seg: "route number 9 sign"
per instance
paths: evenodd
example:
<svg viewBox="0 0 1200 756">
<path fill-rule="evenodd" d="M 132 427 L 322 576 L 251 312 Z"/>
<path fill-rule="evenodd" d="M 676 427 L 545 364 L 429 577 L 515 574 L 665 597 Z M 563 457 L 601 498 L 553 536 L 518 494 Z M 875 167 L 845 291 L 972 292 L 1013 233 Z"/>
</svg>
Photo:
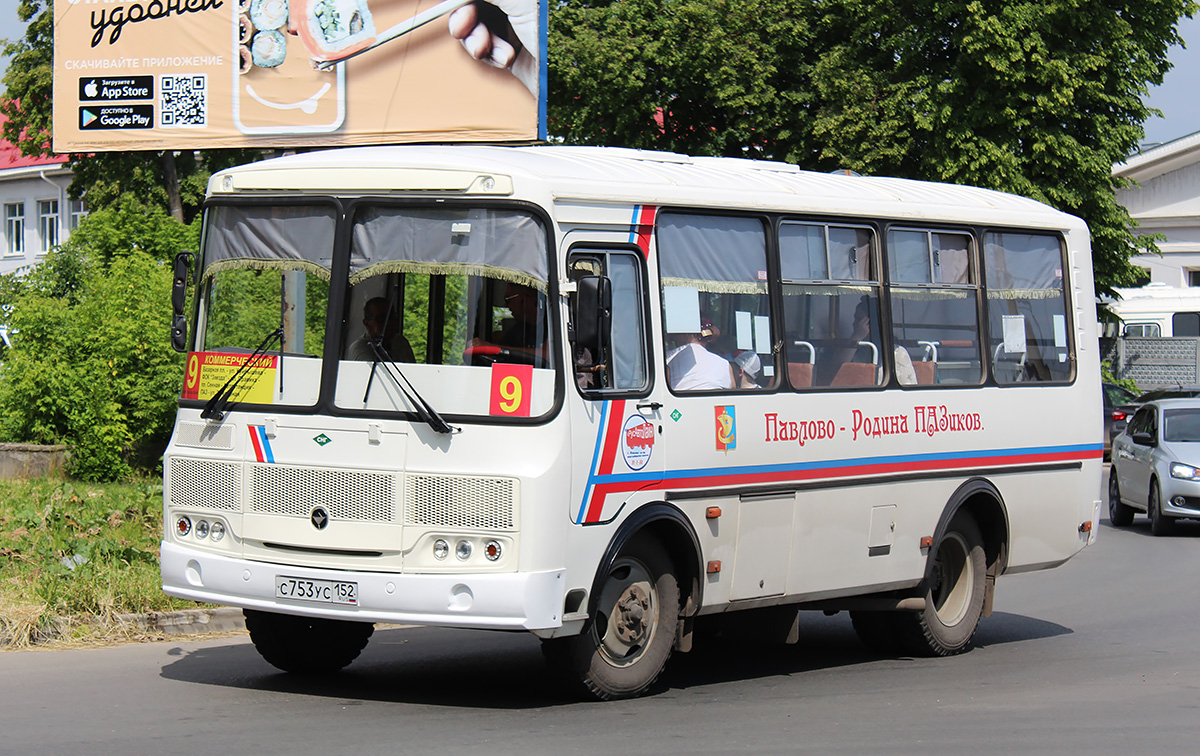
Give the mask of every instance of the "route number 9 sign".
<svg viewBox="0 0 1200 756">
<path fill-rule="evenodd" d="M 516 417 L 526 417 L 530 416 L 533 369 L 532 365 L 525 365 L 494 363 L 491 368 L 490 415 Z"/>
</svg>

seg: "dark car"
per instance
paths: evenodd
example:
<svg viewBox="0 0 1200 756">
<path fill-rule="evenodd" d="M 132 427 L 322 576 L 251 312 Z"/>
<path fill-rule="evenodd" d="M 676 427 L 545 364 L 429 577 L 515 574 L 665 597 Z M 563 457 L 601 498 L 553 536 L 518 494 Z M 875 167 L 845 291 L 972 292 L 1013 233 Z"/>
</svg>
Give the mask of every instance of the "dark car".
<svg viewBox="0 0 1200 756">
<path fill-rule="evenodd" d="M 1113 439 L 1124 431 L 1130 419 L 1139 407 L 1148 402 L 1172 398 L 1189 398 L 1200 397 L 1200 385 L 1179 385 L 1151 390 L 1131 399 L 1127 398 L 1123 401 L 1114 401 L 1119 394 L 1112 391 L 1128 392 L 1122 387 L 1105 383 L 1104 388 L 1105 412 L 1105 424 L 1108 431 L 1105 441 L 1105 457 L 1109 456 Z"/>
<path fill-rule="evenodd" d="M 1103 412 L 1105 428 L 1104 443 L 1104 458 L 1109 459 L 1112 439 L 1123 430 L 1132 414 L 1133 409 L 1126 411 L 1126 407 L 1136 400 L 1136 393 L 1117 384 L 1103 383 L 1103 399 L 1104 403 Z"/>
</svg>

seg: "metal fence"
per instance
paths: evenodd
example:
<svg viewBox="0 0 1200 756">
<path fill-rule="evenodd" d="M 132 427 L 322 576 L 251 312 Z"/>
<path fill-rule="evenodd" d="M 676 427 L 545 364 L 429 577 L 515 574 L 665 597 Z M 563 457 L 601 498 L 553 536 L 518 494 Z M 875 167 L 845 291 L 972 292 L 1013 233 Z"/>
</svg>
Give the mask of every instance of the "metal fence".
<svg viewBox="0 0 1200 756">
<path fill-rule="evenodd" d="M 1101 339 L 1101 357 L 1115 377 L 1132 379 L 1140 389 L 1145 390 L 1172 385 L 1200 385 L 1200 338 L 1183 337 L 1165 338 L 1144 338 L 1127 337 Z"/>
</svg>

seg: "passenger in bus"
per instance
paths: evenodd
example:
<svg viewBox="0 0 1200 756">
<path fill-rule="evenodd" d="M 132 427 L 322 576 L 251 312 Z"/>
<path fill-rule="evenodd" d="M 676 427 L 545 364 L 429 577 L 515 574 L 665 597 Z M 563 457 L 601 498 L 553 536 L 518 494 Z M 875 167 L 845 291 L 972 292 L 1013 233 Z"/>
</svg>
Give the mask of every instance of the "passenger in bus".
<svg viewBox="0 0 1200 756">
<path fill-rule="evenodd" d="M 757 389 L 761 387 L 759 381 L 762 371 L 762 365 L 759 356 L 751 350 L 744 350 L 736 354 L 732 361 L 735 378 L 735 384 L 737 388 Z"/>
<path fill-rule="evenodd" d="M 399 333 L 400 319 L 397 313 L 388 314 L 388 301 L 382 297 L 373 297 L 364 304 L 363 321 L 364 333 L 348 346 L 346 359 L 357 361 L 375 361 L 376 355 L 371 342 L 376 343 L 386 355 L 396 362 L 415 362 L 415 355 L 407 339 Z"/>
<path fill-rule="evenodd" d="M 878 343 L 872 338 L 871 311 L 866 297 L 856 306 L 850 339 L 851 344 L 841 350 L 839 368 L 833 379 L 832 385 L 876 385 L 880 380 L 879 366 L 871 362 L 860 361 L 863 342 Z M 903 346 L 897 345 L 894 350 L 894 366 L 897 382 L 903 385 L 914 385 L 918 383 L 909 353 Z M 876 375 L 872 378 L 864 371 L 868 369 Z"/>
<path fill-rule="evenodd" d="M 666 360 L 670 389 L 682 391 L 713 389 L 730 389 L 734 387 L 733 367 L 730 362 L 708 350 L 703 343 L 705 339 L 710 339 L 717 333 L 710 323 L 704 323 L 699 333 L 676 335 L 683 342 L 669 353 Z"/>
</svg>

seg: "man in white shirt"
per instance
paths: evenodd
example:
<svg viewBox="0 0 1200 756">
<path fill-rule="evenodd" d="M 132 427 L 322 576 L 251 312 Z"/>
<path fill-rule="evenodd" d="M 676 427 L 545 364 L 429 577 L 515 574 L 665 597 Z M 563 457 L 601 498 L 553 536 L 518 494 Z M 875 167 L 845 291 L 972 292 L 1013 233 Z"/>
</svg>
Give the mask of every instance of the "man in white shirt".
<svg viewBox="0 0 1200 756">
<path fill-rule="evenodd" d="M 684 343 L 667 355 L 666 361 L 670 388 L 679 391 L 698 390 L 732 389 L 734 385 L 732 366 L 727 360 L 709 351 L 702 343 L 702 339 L 713 335 L 712 326 L 705 324 L 700 333 L 683 335 Z"/>
</svg>

